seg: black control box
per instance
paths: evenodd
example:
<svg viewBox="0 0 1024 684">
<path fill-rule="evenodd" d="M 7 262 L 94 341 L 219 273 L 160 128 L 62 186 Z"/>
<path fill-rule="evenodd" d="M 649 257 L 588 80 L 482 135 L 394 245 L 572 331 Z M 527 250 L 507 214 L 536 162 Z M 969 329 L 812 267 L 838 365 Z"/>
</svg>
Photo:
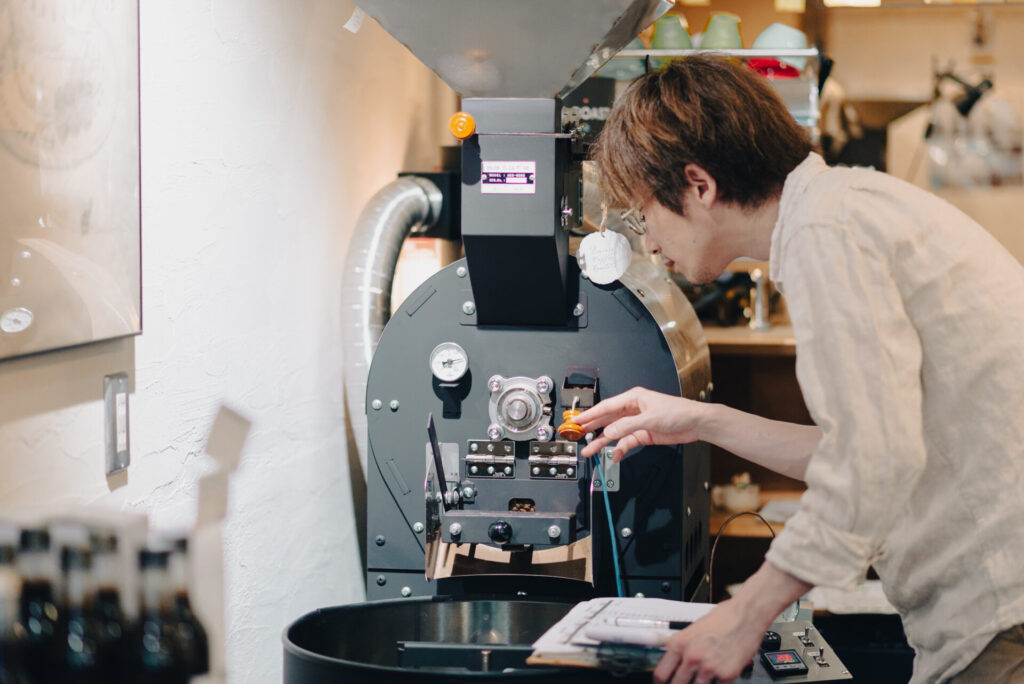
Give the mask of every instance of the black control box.
<svg viewBox="0 0 1024 684">
<path fill-rule="evenodd" d="M 802 675 L 806 674 L 809 670 L 795 650 L 789 649 L 788 650 L 772 651 L 762 651 L 761 656 L 763 664 L 770 674 L 774 676 L 785 676 Z"/>
</svg>

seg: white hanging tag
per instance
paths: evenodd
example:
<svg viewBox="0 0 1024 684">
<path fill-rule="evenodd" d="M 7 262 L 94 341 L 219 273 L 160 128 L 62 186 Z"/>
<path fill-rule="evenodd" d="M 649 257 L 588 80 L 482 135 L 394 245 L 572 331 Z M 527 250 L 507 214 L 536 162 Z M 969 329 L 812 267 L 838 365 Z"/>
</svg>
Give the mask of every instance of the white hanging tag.
<svg viewBox="0 0 1024 684">
<path fill-rule="evenodd" d="M 577 251 L 577 258 L 582 274 L 596 284 L 604 285 L 614 282 L 623 276 L 631 263 L 632 253 L 630 243 L 626 237 L 614 231 L 607 230 L 599 233 L 592 233 L 583 238 Z"/>
<path fill-rule="evenodd" d="M 349 20 L 345 23 L 344 28 L 352 33 L 357 33 L 360 29 L 366 16 L 365 11 L 360 8 L 356 7 Z"/>
</svg>

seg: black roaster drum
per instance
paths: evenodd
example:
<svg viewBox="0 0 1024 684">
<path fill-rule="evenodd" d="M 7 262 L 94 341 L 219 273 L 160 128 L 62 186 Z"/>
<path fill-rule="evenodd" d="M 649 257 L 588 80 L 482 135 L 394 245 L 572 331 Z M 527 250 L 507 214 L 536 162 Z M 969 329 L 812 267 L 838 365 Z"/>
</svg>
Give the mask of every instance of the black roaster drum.
<svg viewBox="0 0 1024 684">
<path fill-rule="evenodd" d="M 384 684 L 388 682 L 494 681 L 538 684 L 544 682 L 592 682 L 612 680 L 606 673 L 586 669 L 525 666 L 524 658 L 530 644 L 569 611 L 574 603 L 556 601 L 453 599 L 438 597 L 379 601 L 320 609 L 301 617 L 284 631 L 284 684 L 319 684 L 341 682 Z M 416 656 L 408 653 L 400 660 L 399 644 L 421 649 Z M 409 661 L 432 661 L 432 665 L 409 665 Z M 431 644 L 439 644 L 439 649 L 431 655 Z M 632 678 L 615 678 L 614 682 L 629 682 Z M 650 681 L 649 673 L 636 681 Z M 481 664 L 480 652 L 487 651 Z M 452 649 L 450 658 L 443 649 Z"/>
</svg>

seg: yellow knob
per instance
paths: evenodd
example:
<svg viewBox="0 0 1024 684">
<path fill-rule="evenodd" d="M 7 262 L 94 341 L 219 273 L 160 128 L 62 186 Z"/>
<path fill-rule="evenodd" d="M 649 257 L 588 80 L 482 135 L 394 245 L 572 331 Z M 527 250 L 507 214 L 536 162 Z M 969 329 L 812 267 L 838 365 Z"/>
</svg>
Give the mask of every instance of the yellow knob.
<svg viewBox="0 0 1024 684">
<path fill-rule="evenodd" d="M 452 134 L 457 138 L 461 140 L 469 139 L 475 132 L 475 121 L 472 115 L 466 112 L 460 111 L 452 116 L 449 123 L 449 127 Z"/>
</svg>

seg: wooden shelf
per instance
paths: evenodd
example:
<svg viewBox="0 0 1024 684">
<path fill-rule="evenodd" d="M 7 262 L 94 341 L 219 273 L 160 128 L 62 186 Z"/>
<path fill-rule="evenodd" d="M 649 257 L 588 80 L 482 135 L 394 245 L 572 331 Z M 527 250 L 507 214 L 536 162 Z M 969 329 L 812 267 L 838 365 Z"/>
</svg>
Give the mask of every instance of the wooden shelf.
<svg viewBox="0 0 1024 684">
<path fill-rule="evenodd" d="M 705 323 L 703 327 L 711 354 L 730 355 L 787 356 L 796 356 L 796 343 L 793 328 L 788 324 L 775 325 L 767 330 L 753 330 L 745 325 L 723 327 Z"/>
<path fill-rule="evenodd" d="M 766 538 L 771 536 L 764 524 L 754 516 L 745 515 L 734 519 L 722 533 L 722 536 L 729 537 Z M 769 491 L 760 493 L 760 507 L 771 500 L 796 500 L 800 498 L 803 492 L 797 491 Z M 711 512 L 709 530 L 712 537 L 717 534 L 721 526 L 733 513 L 724 509 L 712 507 Z M 772 529 L 777 535 L 783 528 L 784 523 L 770 522 Z"/>
</svg>

